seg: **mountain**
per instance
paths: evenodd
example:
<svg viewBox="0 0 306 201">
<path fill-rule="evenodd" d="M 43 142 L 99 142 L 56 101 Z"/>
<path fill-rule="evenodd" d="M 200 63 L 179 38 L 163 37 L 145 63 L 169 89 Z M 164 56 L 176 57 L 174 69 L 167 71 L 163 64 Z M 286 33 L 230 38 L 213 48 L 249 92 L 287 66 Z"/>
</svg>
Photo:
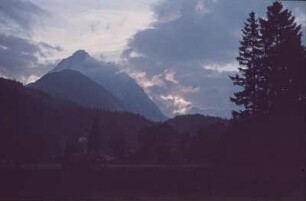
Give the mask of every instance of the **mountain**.
<svg viewBox="0 0 306 201">
<path fill-rule="evenodd" d="M 106 149 L 112 142 L 112 137 L 122 137 L 127 144 L 127 147 L 133 149 L 137 140 L 138 131 L 146 127 L 154 125 L 155 124 L 139 115 L 123 112 L 112 112 L 88 108 L 57 99 L 39 90 L 28 87 L 24 87 L 21 83 L 14 81 L 0 78 L 0 91 L 6 93 L 0 93 L 0 109 L 1 113 L 0 118 L 0 160 L 2 156 L 16 160 L 37 160 L 50 158 L 52 156 L 60 157 L 65 153 L 71 144 L 76 144 L 80 137 L 87 137 L 92 129 L 94 122 L 98 123 L 96 127 L 101 143 L 101 147 Z"/>
<path fill-rule="evenodd" d="M 70 69 L 78 71 L 89 77 L 111 93 L 119 99 L 123 104 L 126 110 L 126 111 L 142 115 L 151 120 L 158 121 L 162 121 L 166 119 L 166 118 L 162 113 L 155 103 L 151 100 L 141 87 L 137 84 L 135 80 L 125 73 L 124 72 L 120 72 L 116 65 L 112 63 L 100 62 L 93 58 L 88 53 L 83 50 L 79 50 L 71 56 L 67 58 L 62 60 L 51 72 L 57 72 L 61 71 L 65 69 Z"/>
<path fill-rule="evenodd" d="M 69 70 L 62 70 L 64 71 L 48 73 L 44 76 L 35 82 L 27 86 L 41 90 L 49 94 L 53 97 L 77 103 L 77 104 L 88 107 L 94 107 L 101 108 L 105 110 L 114 111 L 123 111 L 124 107 L 122 103 L 113 95 L 98 84 L 90 79 L 88 77 L 77 71 Z"/>
</svg>

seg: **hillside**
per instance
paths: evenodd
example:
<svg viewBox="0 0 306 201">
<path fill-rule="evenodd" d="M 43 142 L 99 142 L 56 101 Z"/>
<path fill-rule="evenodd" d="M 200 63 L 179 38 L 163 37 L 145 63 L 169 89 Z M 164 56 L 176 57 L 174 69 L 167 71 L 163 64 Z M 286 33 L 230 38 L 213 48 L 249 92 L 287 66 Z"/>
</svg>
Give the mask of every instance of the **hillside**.
<svg viewBox="0 0 306 201">
<path fill-rule="evenodd" d="M 199 129 L 203 129 L 207 128 L 216 124 L 226 124 L 227 120 L 217 117 L 213 117 L 197 114 L 193 115 L 183 115 L 177 116 L 172 119 L 165 121 L 165 124 L 169 125 L 176 129 L 178 131 L 182 133 L 188 132 L 192 135 L 196 135 L 199 130 Z"/>
<path fill-rule="evenodd" d="M 115 97 L 109 92 L 99 85 L 81 73 L 77 71 L 69 70 L 62 70 L 64 71 L 49 73 L 47 74 L 35 82 L 27 86 L 41 90 L 47 93 L 53 97 L 77 103 L 83 106 L 90 107 L 94 107 L 99 108 L 110 111 L 123 111 L 124 109 L 123 104 Z"/>
</svg>

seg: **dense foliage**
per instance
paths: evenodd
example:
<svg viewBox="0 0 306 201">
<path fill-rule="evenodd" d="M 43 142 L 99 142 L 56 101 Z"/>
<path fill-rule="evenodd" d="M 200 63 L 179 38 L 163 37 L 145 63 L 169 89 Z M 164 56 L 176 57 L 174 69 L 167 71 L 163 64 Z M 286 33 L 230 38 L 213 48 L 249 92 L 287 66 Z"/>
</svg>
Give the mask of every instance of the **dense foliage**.
<svg viewBox="0 0 306 201">
<path fill-rule="evenodd" d="M 235 85 L 241 86 L 243 90 L 234 94 L 231 100 L 237 104 L 244 106 L 245 110 L 233 113 L 234 118 L 241 119 L 251 118 L 252 119 L 270 116 L 289 115 L 295 115 L 303 116 L 306 98 L 305 65 L 305 48 L 302 43 L 302 36 L 301 25 L 297 25 L 294 17 L 288 9 L 284 9 L 281 3 L 277 1 L 267 8 L 266 18 L 259 18 L 259 24 L 254 12 L 251 12 L 242 31 L 243 36 L 239 50 L 239 55 L 237 59 L 240 65 L 239 74 L 231 77 Z"/>
</svg>

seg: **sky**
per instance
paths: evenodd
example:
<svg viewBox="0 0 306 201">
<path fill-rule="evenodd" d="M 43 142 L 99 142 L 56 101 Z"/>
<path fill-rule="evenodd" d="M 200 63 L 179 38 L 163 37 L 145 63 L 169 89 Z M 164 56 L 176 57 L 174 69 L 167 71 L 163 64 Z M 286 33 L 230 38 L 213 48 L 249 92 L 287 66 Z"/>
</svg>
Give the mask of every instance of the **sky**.
<svg viewBox="0 0 306 201">
<path fill-rule="evenodd" d="M 133 77 L 165 114 L 171 116 L 178 114 L 195 113 L 199 112 L 210 115 L 226 117 L 230 117 L 231 111 L 235 106 L 229 101 L 229 97 L 236 91 L 228 77 L 236 72 L 238 65 L 235 60 L 241 36 L 241 28 L 249 12 L 254 10 L 258 17 L 265 17 L 266 8 L 272 1 L 264 0 L 100 0 L 0 0 L 0 76 L 18 80 L 24 83 L 32 82 L 53 68 L 60 59 L 67 57 L 79 49 L 83 49 L 99 60 L 114 62 L 118 68 Z M 296 21 L 305 31 L 305 2 L 297 1 L 284 1 L 284 6 L 290 9 L 296 17 Z"/>
</svg>

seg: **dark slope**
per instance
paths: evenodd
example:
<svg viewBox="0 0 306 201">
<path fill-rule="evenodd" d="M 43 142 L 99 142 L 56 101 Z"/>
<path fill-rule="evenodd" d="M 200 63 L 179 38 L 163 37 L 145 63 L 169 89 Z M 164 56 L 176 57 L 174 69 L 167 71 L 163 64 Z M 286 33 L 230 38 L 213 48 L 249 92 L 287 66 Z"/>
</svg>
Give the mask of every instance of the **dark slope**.
<svg viewBox="0 0 306 201">
<path fill-rule="evenodd" d="M 94 121 L 97 121 L 98 127 L 98 132 L 103 146 L 107 145 L 111 136 L 119 135 L 123 136 L 128 146 L 132 146 L 135 142 L 138 131 L 145 127 L 153 125 L 153 123 L 138 115 L 122 112 L 110 112 L 94 109 L 90 109 L 73 104 L 53 98 L 41 91 L 36 89 L 25 87 L 20 83 L 13 81 L 0 78 L 0 135 L 1 139 L 0 144 L 0 156 L 5 157 L 12 158 L 16 160 L 40 160 L 37 158 L 47 158 L 51 156 L 62 156 L 65 152 L 67 145 L 77 143 L 80 136 L 87 136 L 91 129 Z"/>
<path fill-rule="evenodd" d="M 207 128 L 216 124 L 226 124 L 228 121 L 224 119 L 217 117 L 206 116 L 198 114 L 194 114 L 196 115 L 180 115 L 166 121 L 165 120 L 165 124 L 169 125 L 176 129 L 178 131 L 182 133 L 187 132 L 194 135 L 195 134 L 200 130 L 198 129 L 203 129 Z"/>
<path fill-rule="evenodd" d="M 47 93 L 56 98 L 70 101 L 75 102 L 83 106 L 90 107 L 95 107 L 111 111 L 120 111 L 125 110 L 121 102 L 109 92 L 99 85 L 81 73 L 77 71 L 69 70 L 64 70 L 59 72 L 48 73 L 37 81 L 29 85 L 29 87 L 35 88 L 43 91 Z"/>
<path fill-rule="evenodd" d="M 124 105 L 126 111 L 142 115 L 151 120 L 158 121 L 162 121 L 166 119 L 166 118 L 162 113 L 155 103 L 151 100 L 141 87 L 137 84 L 135 80 L 125 73 L 119 71 L 115 65 L 111 63 L 99 62 L 92 57 L 86 52 L 83 50 L 79 50 L 71 56 L 67 58 L 62 60 L 51 72 L 57 72 L 61 71 L 65 69 L 70 69 L 78 71 L 89 77 L 111 93 L 119 99 Z"/>
</svg>

